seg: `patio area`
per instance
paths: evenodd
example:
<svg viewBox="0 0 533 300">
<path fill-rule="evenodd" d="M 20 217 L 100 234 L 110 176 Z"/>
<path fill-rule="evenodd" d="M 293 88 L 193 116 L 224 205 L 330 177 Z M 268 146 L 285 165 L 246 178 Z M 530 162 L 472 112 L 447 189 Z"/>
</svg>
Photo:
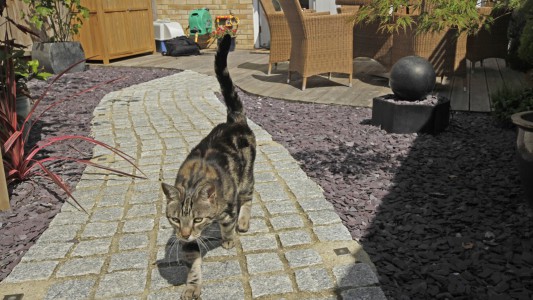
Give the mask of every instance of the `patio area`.
<svg viewBox="0 0 533 300">
<path fill-rule="evenodd" d="M 371 107 L 373 97 L 391 93 L 385 69 L 377 62 L 370 59 L 360 58 L 354 59 L 354 79 L 352 88 L 346 87 L 346 77 L 333 76 L 333 81 L 328 80 L 326 76 L 314 76 L 308 79 L 307 90 L 301 91 L 301 79 L 292 80 L 290 84 L 286 84 L 288 63 L 279 63 L 277 69 L 273 69 L 272 74 L 267 76 L 268 62 L 268 51 L 258 50 L 254 51 L 238 49 L 234 52 L 230 53 L 229 68 L 236 85 L 248 93 L 281 99 L 316 103 L 346 105 L 362 107 Z M 435 94 L 447 97 L 451 100 L 451 108 L 456 111 L 491 112 L 490 94 L 504 85 L 515 88 L 531 86 L 524 73 L 518 72 L 506 67 L 504 59 L 485 59 L 482 67 L 479 63 L 474 67 L 468 62 L 467 78 L 457 77 L 444 77 L 441 81 L 438 77 Z M 176 57 L 163 56 L 159 53 L 131 58 L 113 62 L 108 66 L 156 67 L 192 70 L 207 75 L 214 75 L 212 63 L 215 51 L 211 49 L 204 49 L 200 56 Z"/>
</svg>

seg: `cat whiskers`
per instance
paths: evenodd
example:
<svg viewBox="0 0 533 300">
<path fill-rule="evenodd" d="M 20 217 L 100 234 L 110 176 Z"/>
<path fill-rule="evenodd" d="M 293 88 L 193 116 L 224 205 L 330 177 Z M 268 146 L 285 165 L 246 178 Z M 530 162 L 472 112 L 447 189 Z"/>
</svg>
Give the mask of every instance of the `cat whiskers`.
<svg viewBox="0 0 533 300">
<path fill-rule="evenodd" d="M 169 266 L 171 266 L 175 262 L 180 262 L 179 257 L 180 240 L 174 235 L 172 235 L 169 239 L 165 247 L 166 252 L 165 257 L 161 263 L 158 262 L 158 265 L 166 263 L 168 267 Z M 173 250 L 175 248 L 176 254 L 176 258 L 174 261 L 172 254 L 173 254 Z"/>
<path fill-rule="evenodd" d="M 206 242 L 209 243 L 209 241 L 207 240 L 204 241 L 204 238 L 201 236 L 196 239 L 196 240 L 198 244 L 200 252 L 200 253 L 203 257 L 209 250 L 209 248 Z M 203 247 L 205 250 L 205 254 L 202 250 Z"/>
</svg>

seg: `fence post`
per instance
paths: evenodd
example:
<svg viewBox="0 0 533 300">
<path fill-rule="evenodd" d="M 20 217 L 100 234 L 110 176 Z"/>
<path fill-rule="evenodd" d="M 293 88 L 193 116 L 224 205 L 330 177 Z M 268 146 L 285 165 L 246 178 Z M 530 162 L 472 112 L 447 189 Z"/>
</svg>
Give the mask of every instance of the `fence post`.
<svg viewBox="0 0 533 300">
<path fill-rule="evenodd" d="M 0 211 L 5 211 L 10 209 L 9 197 L 7 188 L 7 184 L 4 171 L 3 160 L 2 155 L 0 150 Z"/>
</svg>

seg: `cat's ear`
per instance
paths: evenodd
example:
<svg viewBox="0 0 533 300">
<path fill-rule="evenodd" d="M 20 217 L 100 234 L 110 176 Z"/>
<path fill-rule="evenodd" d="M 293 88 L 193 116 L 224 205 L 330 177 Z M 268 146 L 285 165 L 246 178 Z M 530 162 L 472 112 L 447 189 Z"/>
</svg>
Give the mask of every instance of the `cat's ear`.
<svg viewBox="0 0 533 300">
<path fill-rule="evenodd" d="M 179 198 L 181 194 L 180 190 L 176 187 L 165 183 L 162 183 L 162 188 L 164 193 L 169 201 L 175 200 L 179 200 Z"/>
</svg>

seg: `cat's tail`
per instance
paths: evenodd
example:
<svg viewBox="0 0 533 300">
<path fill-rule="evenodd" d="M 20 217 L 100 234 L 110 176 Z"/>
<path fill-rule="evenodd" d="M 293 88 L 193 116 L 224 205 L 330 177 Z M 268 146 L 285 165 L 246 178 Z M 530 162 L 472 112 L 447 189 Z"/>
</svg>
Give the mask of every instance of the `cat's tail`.
<svg viewBox="0 0 533 300">
<path fill-rule="evenodd" d="M 225 35 L 219 45 L 215 58 L 215 72 L 220 85 L 223 98 L 228 110 L 227 119 L 227 123 L 246 123 L 246 117 L 243 109 L 243 105 L 235 89 L 235 87 L 229 73 L 227 66 L 227 58 L 231 43 L 231 38 L 229 35 Z"/>
</svg>

